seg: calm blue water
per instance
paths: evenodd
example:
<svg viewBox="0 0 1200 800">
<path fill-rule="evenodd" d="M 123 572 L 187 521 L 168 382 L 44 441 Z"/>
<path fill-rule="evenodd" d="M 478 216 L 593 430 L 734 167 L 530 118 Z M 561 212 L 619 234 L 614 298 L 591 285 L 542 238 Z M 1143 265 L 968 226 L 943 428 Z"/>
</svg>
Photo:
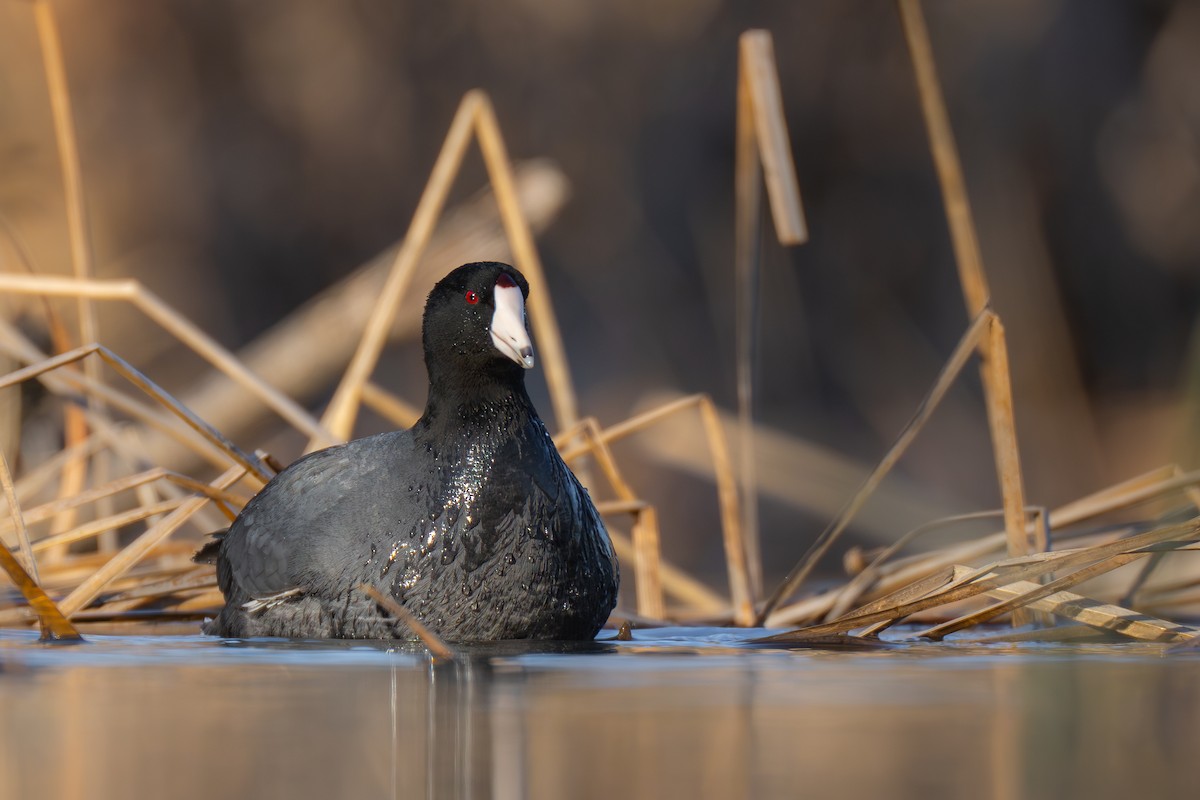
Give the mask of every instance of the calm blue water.
<svg viewBox="0 0 1200 800">
<path fill-rule="evenodd" d="M 746 644 L 762 632 L 678 628 L 634 633 L 633 642 L 602 641 L 565 650 L 512 645 L 471 649 L 458 662 L 434 665 L 421 648 L 344 643 L 230 642 L 196 635 L 90 636 L 87 646 L 40 645 L 31 633 L 0 630 L 0 798 L 432 798 L 1089 797 L 1195 796 L 1194 752 L 1200 743 L 1200 654 L 1166 655 L 1157 645 L 907 645 L 871 651 L 757 649 Z"/>
</svg>

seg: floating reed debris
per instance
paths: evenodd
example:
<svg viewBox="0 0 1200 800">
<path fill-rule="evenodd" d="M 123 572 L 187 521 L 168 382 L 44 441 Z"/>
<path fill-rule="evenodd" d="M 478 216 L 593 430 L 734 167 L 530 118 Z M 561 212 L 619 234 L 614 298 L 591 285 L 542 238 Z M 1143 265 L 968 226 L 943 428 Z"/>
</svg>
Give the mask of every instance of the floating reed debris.
<svg viewBox="0 0 1200 800">
<path fill-rule="evenodd" d="M 1049 597 L 1062 590 L 1157 552 L 1156 546 L 1172 543 L 1171 550 L 1182 549 L 1200 538 L 1200 516 L 1185 523 L 1170 525 L 1093 546 L 1015 557 L 976 568 L 955 565 L 935 572 L 872 601 L 831 621 L 768 637 L 762 641 L 777 643 L 860 630 L 873 634 L 918 612 L 949 605 L 999 589 L 1008 597 L 999 603 L 921 632 L 918 636 L 937 639 Z M 1095 624 L 1095 617 L 1077 613 L 1068 605 L 1052 604 L 1052 610 L 1085 624 Z M 1028 592 L 1019 588 L 1034 579 L 1067 570 L 1074 571 L 1044 585 L 1036 584 Z M 1098 626 L 1128 635 L 1132 627 Z M 1123 609 L 1119 612 L 1128 618 L 1136 616 L 1131 610 Z"/>
</svg>

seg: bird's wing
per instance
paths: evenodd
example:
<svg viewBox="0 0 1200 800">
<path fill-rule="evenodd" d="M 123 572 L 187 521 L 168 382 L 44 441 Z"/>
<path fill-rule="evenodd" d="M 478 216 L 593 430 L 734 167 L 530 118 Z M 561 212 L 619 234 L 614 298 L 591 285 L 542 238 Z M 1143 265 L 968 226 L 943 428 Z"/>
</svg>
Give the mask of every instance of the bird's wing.
<svg viewBox="0 0 1200 800">
<path fill-rule="evenodd" d="M 252 598 L 268 597 L 293 590 L 309 590 L 338 578 L 337 572 L 356 557 L 352 554 L 339 551 L 338 543 L 354 532 L 346 529 L 361 522 L 354 510 L 370 504 L 363 499 L 379 496 L 380 471 L 364 453 L 361 440 L 309 454 L 280 473 L 248 504 L 225 537 L 222 547 L 225 574 L 219 574 L 222 589 L 229 593 L 226 583 L 234 583 Z"/>
</svg>

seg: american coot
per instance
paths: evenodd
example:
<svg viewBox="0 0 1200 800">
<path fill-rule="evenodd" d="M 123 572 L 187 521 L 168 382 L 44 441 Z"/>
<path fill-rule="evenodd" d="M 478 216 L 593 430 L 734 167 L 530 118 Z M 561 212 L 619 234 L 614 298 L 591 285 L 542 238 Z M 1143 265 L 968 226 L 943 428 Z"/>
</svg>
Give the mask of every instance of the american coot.
<svg viewBox="0 0 1200 800">
<path fill-rule="evenodd" d="M 395 598 L 434 632 L 453 642 L 515 638 L 582 639 L 594 637 L 616 603 L 619 571 L 608 534 L 586 491 L 559 456 L 524 387 L 524 373 L 535 361 L 523 311 L 529 284 L 512 266 L 490 262 L 463 265 L 441 280 L 429 295 L 424 312 L 423 345 L 430 385 L 425 413 L 411 429 L 372 436 L 309 454 L 278 474 L 248 503 L 229 530 L 197 555 L 216 560 L 218 582 L 227 602 L 222 612 L 203 626 L 206 633 L 234 637 L 269 636 L 304 638 L 410 638 L 412 634 L 357 588 L 364 582 Z"/>
</svg>

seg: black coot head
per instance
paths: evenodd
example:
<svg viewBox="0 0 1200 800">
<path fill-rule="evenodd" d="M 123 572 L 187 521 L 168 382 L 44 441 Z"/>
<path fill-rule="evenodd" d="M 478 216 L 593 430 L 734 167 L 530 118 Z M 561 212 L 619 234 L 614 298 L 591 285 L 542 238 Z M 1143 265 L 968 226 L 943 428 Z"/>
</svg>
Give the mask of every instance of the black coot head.
<svg viewBox="0 0 1200 800">
<path fill-rule="evenodd" d="M 423 323 L 423 341 L 427 366 L 431 379 L 455 377 L 474 379 L 506 377 L 519 380 L 522 372 L 535 364 L 525 311 L 525 303 L 529 289 L 527 281 L 521 273 L 511 266 L 496 262 L 478 262 L 460 266 L 437 283 L 427 299 Z"/>
</svg>

